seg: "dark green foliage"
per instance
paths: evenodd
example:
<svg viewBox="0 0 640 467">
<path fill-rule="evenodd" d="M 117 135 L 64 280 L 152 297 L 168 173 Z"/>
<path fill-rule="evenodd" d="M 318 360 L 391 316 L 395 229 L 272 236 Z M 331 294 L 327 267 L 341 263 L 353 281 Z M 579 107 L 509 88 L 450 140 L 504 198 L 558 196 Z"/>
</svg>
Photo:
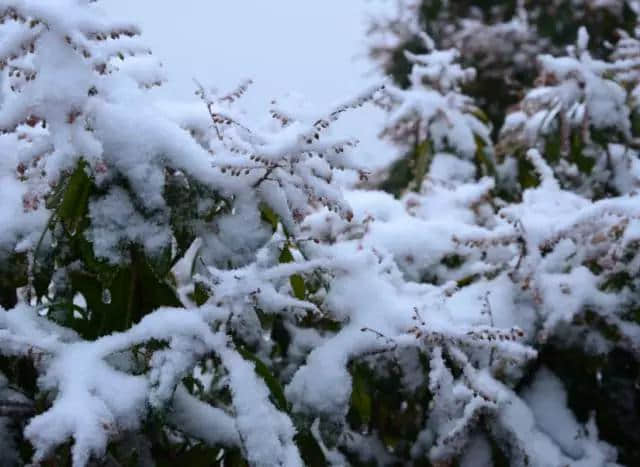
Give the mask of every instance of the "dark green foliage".
<svg viewBox="0 0 640 467">
<path fill-rule="evenodd" d="M 298 274 L 293 274 L 290 278 L 290 282 L 291 286 L 294 296 L 300 300 L 304 300 L 306 296 L 306 288 L 304 280 L 302 276 Z M 279 260 L 280 263 L 290 263 L 294 261 L 294 259 L 288 244 L 285 244 L 280 255 Z"/>
<path fill-rule="evenodd" d="M 71 274 L 71 281 L 73 290 L 80 292 L 85 298 L 92 313 L 79 323 L 73 317 L 71 310 L 67 310 L 66 319 L 61 324 L 76 329 L 85 339 L 92 339 L 116 331 L 126 330 L 147 314 L 162 306 L 181 306 L 172 287 L 155 273 L 143 253 L 132 247 L 130 253 L 130 263 L 123 267 L 118 267 L 111 271 L 113 277 L 106 285 L 92 275 L 79 272 Z M 105 294 L 109 294 L 110 298 L 106 299 Z"/>
<path fill-rule="evenodd" d="M 12 307 L 16 302 L 15 288 L 30 286 L 29 294 L 47 313 L 48 318 L 63 326 L 75 330 L 83 339 L 92 340 L 112 333 L 129 329 L 146 315 L 163 306 L 183 307 L 177 296 L 170 269 L 194 240 L 193 221 L 212 221 L 217 214 L 226 210 L 229 205 L 220 198 L 177 174 L 167 176 L 166 194 L 171 213 L 169 221 L 176 235 L 177 251 L 172 251 L 171 244 L 151 255 L 141 245 L 133 242 L 121 245 L 121 260 L 116 263 L 98 257 L 87 233 L 92 226 L 89 214 L 89 202 L 106 194 L 111 187 L 119 186 L 132 197 L 133 205 L 146 217 L 151 216 L 137 203 L 124 178 L 116 176 L 113 183 L 105 187 L 97 186 L 87 164 L 81 159 L 75 169 L 64 177 L 46 202 L 53 214 L 34 252 L 32 266 L 28 254 L 12 254 L 3 262 L 0 274 L 0 296 L 3 307 Z M 95 465 L 113 461 L 125 466 L 143 465 L 142 459 L 151 457 L 160 465 L 228 466 L 238 467 L 247 465 L 240 450 L 206 446 L 187 437 L 180 443 L 168 437 L 166 424 L 161 413 L 151 413 L 142 433 L 114 440 L 104 461 L 95 461 Z M 37 385 L 37 372 L 31 359 L 0 357 L 0 370 L 11 386 L 17 388 L 34 402 L 37 414 L 47 410 L 54 395 L 41 393 Z M 70 466 L 70 444 L 66 444 L 50 455 L 43 465 Z M 135 350 L 143 368 L 149 352 L 165 344 L 158 342 L 148 342 L 145 349 Z M 205 397 L 208 391 L 194 378 L 186 377 L 184 382 L 188 389 Z M 27 462 L 33 454 L 31 447 L 23 438 L 17 441 L 23 461 Z M 208 298 L 208 291 L 197 285 L 193 295 L 196 303 L 203 304 Z M 269 377 L 269 370 L 255 358 L 256 370 L 264 377 Z M 215 200 L 204 213 L 198 200 L 205 197 Z M 227 403 L 223 394 L 215 394 L 212 401 L 215 405 Z M 284 397 L 281 387 L 273 385 L 273 377 L 265 382 L 275 391 L 279 387 L 280 402 Z M 49 289 L 54 275 L 62 271 L 64 276 L 58 276 L 55 289 Z M 74 303 L 75 294 L 81 294 L 87 306 Z M 31 266 L 33 273 L 30 279 L 28 272 Z"/>
<path fill-rule="evenodd" d="M 347 420 L 353 430 L 366 433 L 377 433 L 382 443 L 402 460 L 410 457 L 409 450 L 423 427 L 425 414 L 430 400 L 430 395 L 426 382 L 413 391 L 402 390 L 399 382 L 402 377 L 402 371 L 394 361 L 382 358 L 376 360 L 355 361 L 351 363 L 350 370 L 352 377 L 352 392 Z M 364 465 L 350 455 L 350 460 L 356 465 Z"/>
<path fill-rule="evenodd" d="M 241 355 L 247 360 L 253 363 L 257 375 L 264 381 L 270 392 L 270 399 L 278 409 L 284 412 L 291 413 L 291 407 L 285 396 L 283 388 L 278 378 L 274 375 L 269 367 L 250 351 L 241 346 L 235 347 Z M 299 449 L 302 458 L 307 466 L 324 466 L 328 465 L 323 452 L 315 438 L 311 432 L 309 426 L 301 421 L 296 427 L 297 433 L 294 439 Z"/>
<path fill-rule="evenodd" d="M 263 379 L 271 394 L 271 399 L 275 406 L 280 410 L 286 412 L 290 409 L 289 404 L 284 394 L 284 391 L 280 383 L 272 373 L 268 366 L 252 353 L 241 346 L 237 346 L 236 348 L 243 358 L 253 363 L 257 375 Z"/>
<path fill-rule="evenodd" d="M 626 2 L 619 2 L 624 5 L 621 11 L 615 13 L 607 8 L 592 8 L 576 6 L 571 0 L 552 0 L 543 2 L 528 0 L 524 4 L 528 20 L 536 34 L 535 44 L 539 53 L 564 54 L 566 45 L 574 43 L 580 26 L 586 26 L 591 36 L 590 47 L 596 57 L 603 58 L 611 52 L 604 45 L 606 40 L 612 42 L 617 36 L 618 29 L 632 34 L 638 18 Z M 464 47 L 462 53 L 463 65 L 477 68 L 478 78 L 464 89 L 488 114 L 496 132 L 502 125 L 507 109 L 518 102 L 522 96 L 523 91 L 531 87 L 536 76 L 535 54 L 517 67 L 512 54 L 498 62 L 487 60 L 486 56 L 465 53 Z M 422 0 L 419 4 L 419 26 L 435 40 L 437 47 L 451 47 L 452 27 L 454 31 L 461 27 L 462 20 L 468 18 L 478 19 L 488 25 L 511 21 L 517 13 L 517 0 L 474 1 L 470 0 L 447 2 L 440 0 Z M 385 70 L 399 85 L 406 87 L 409 83 L 407 77 L 411 67 L 402 50 L 408 50 L 415 53 L 424 53 L 424 47 L 418 37 L 405 37 L 398 47 L 390 52 L 384 65 Z"/>
<path fill-rule="evenodd" d="M 413 171 L 411 165 L 413 158 L 409 155 L 402 157 L 392 164 L 389 171 L 389 175 L 387 177 L 380 185 L 380 189 L 392 194 L 397 197 L 400 196 L 409 184 L 413 177 Z"/>
<path fill-rule="evenodd" d="M 123 245 L 126 254 L 120 264 L 112 264 L 96 256 L 91 243 L 85 234 L 91 223 L 88 213 L 88 202 L 102 191 L 95 186 L 85 162 L 81 161 L 61 186 L 60 194 L 56 194 L 49 203 L 54 211 L 48 230 L 42 237 L 50 236 L 55 239 L 55 247 L 45 256 L 35 251 L 34 286 L 37 297 L 45 296 L 54 271 L 54 261 L 60 266 L 70 267 L 66 287 L 56 291 L 50 299 L 49 315 L 51 319 L 78 332 L 83 338 L 91 340 L 113 332 L 126 330 L 148 313 L 161 306 L 181 306 L 169 281 L 170 248 L 155 257 L 149 257 L 138 244 Z M 87 304 L 86 310 L 73 304 L 75 293 L 81 293 Z"/>
<path fill-rule="evenodd" d="M 601 438 L 617 447 L 619 452 L 618 462 L 624 465 L 640 465 L 640 433 L 637 429 L 640 423 L 640 368 L 637 357 L 617 347 L 605 355 L 590 355 L 580 348 L 551 345 L 545 348 L 540 356 L 540 363 L 550 368 L 563 382 L 568 393 L 568 404 L 581 422 L 586 422 L 594 413 Z"/>
<path fill-rule="evenodd" d="M 618 462 L 623 465 L 640 465 L 640 439 L 637 428 L 640 423 L 640 366 L 636 343 L 623 330 L 622 326 L 640 323 L 637 270 L 627 267 L 637 251 L 637 245 L 632 245 L 633 252 L 626 251 L 615 256 L 616 267 L 605 269 L 594 259 L 583 264 L 597 277 L 600 291 L 625 296 L 623 310 L 598 310 L 584 304 L 579 315 L 550 341 L 533 341 L 540 354 L 536 364 L 525 372 L 517 390 L 528 386 L 540 366 L 548 367 L 563 383 L 568 393 L 569 406 L 582 424 L 594 415 L 600 438 L 618 449 Z M 421 0 L 419 4 L 417 24 L 433 38 L 438 49 L 457 47 L 461 53 L 461 64 L 477 69 L 477 79 L 464 85 L 462 91 L 486 112 L 493 126 L 493 141 L 500 143 L 498 135 L 506 116 L 531 88 L 558 85 L 554 80 L 534 82 L 539 75 L 536 59 L 537 54 L 567 55 L 566 47 L 575 43 L 579 28 L 585 26 L 589 34 L 589 52 L 597 59 L 608 59 L 621 30 L 633 35 L 638 18 L 627 2 L 619 2 L 620 11 L 588 6 L 596 2 L 573 2 L 569 0 L 525 1 L 524 5 L 531 28 L 533 47 L 526 62 L 516 62 L 514 54 L 492 57 L 455 39 L 467 18 L 489 26 L 509 21 L 518 15 L 517 2 L 507 0 L 446 2 L 439 0 Z M 514 180 L 500 180 L 502 175 L 489 167 L 483 171 L 482 152 L 476 155 L 477 176 L 490 175 L 496 178 L 495 195 L 507 202 L 519 201 L 524 190 L 540 186 L 540 176 L 526 155 L 529 148 L 535 145 L 556 175 L 560 186 L 594 200 L 622 195 L 612 182 L 613 173 L 609 151 L 611 144 L 629 144 L 628 139 L 619 128 L 597 128 L 588 118 L 582 127 L 574 122 L 569 126 L 568 119 L 554 116 L 548 131 L 538 135 L 537 145 L 527 140 L 506 149 L 495 143 L 498 163 L 510 162 L 508 176 Z M 377 390 L 385 384 L 374 379 L 372 370 L 364 364 L 352 365 L 353 389 L 349 419 L 353 427 L 373 429 L 382 417 Z M 424 43 L 417 36 L 398 33 L 398 47 L 383 54 L 374 49 L 374 56 L 384 58 L 383 66 L 399 86 L 408 88 L 411 63 L 402 51 L 406 49 L 417 54 L 425 53 Z M 404 141 L 414 149 L 390 167 L 389 176 L 379 187 L 399 197 L 410 186 L 416 175 L 416 145 L 414 141 Z M 511 455 L 488 434 L 494 465 L 510 465 Z M 631 134 L 637 138 L 640 134 L 640 115 L 634 103 L 631 107 Z M 580 345 L 587 336 L 603 343 L 601 353 L 590 352 Z M 449 269 L 457 268 L 465 261 L 459 255 L 449 255 L 440 262 Z M 608 239 L 618 239 L 626 227 L 605 232 Z M 568 162 L 576 167 L 575 173 L 564 172 L 557 168 Z M 473 276 L 457 282 L 459 287 L 466 287 L 478 278 Z M 621 315 L 622 320 L 610 319 L 609 315 Z M 634 82 L 626 88 L 630 97 Z M 543 256 L 552 250 L 541 248 Z M 518 43 L 515 50 L 525 52 Z M 578 245 L 580 241 L 568 236 Z"/>
<path fill-rule="evenodd" d="M 6 309 L 12 308 L 17 302 L 16 289 L 27 285 L 28 281 L 27 275 L 28 267 L 27 257 L 26 253 L 16 254 L 7 255 L 6 261 L 0 261 L 0 305 Z"/>
</svg>

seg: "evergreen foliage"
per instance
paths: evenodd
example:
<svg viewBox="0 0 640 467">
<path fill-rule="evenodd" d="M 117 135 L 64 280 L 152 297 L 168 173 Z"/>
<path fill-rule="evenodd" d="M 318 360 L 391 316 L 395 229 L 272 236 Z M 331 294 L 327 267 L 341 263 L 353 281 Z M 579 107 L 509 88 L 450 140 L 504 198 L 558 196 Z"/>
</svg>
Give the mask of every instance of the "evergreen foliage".
<svg viewBox="0 0 640 467">
<path fill-rule="evenodd" d="M 225 95 L 199 83 L 193 101 L 161 104 L 149 89 L 163 84 L 162 66 L 143 43 L 137 26 L 107 18 L 93 0 L 0 0 L 0 218 L 0 446 L 1 465 L 270 466 L 277 465 L 590 466 L 637 465 L 640 461 L 637 432 L 640 370 L 640 222 L 638 113 L 640 43 L 634 33 L 637 7 L 633 1 L 533 2 L 413 2 L 376 24 L 374 50 L 398 82 L 375 85 L 330 107 L 308 108 L 294 100 L 273 100 L 263 117 L 240 111 L 250 80 Z M 340 131 L 335 121 L 365 105 L 377 105 L 390 112 L 381 134 L 409 155 L 390 165 L 391 177 L 378 190 L 358 156 L 357 139 Z"/>
</svg>

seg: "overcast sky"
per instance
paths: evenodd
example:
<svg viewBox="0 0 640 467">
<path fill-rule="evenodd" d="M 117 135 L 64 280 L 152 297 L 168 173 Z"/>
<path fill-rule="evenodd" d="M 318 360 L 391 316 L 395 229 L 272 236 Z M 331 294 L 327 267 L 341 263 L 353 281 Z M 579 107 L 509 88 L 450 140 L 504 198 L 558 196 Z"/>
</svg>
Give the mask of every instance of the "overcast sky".
<svg viewBox="0 0 640 467">
<path fill-rule="evenodd" d="M 252 78 L 255 82 L 246 106 L 265 109 L 271 99 L 292 91 L 298 92 L 314 104 L 328 103 L 352 94 L 379 77 L 371 73 L 377 68 L 366 57 L 366 18 L 380 3 L 366 0 L 120 0 L 103 0 L 102 5 L 117 17 L 125 16 L 136 21 L 142 28 L 146 41 L 165 65 L 169 81 L 162 92 L 170 97 L 187 98 L 194 92 L 193 78 L 223 90 L 231 88 L 243 79 Z M 390 149 L 379 143 L 375 137 L 382 117 L 378 111 L 368 108 L 344 124 L 351 132 L 362 140 L 361 150 L 372 160 L 379 160 Z"/>
</svg>

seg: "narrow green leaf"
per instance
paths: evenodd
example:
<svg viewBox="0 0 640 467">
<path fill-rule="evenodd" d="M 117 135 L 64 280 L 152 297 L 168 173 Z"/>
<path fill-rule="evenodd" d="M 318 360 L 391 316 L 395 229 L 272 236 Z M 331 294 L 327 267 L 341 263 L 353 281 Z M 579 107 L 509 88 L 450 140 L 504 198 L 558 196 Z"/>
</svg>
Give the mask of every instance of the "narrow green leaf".
<svg viewBox="0 0 640 467">
<path fill-rule="evenodd" d="M 77 234 L 81 223 L 88 209 L 88 203 L 91 187 L 91 180 L 86 172 L 86 163 L 81 160 L 74 171 L 69 177 L 66 186 L 63 197 L 57 212 L 58 216 L 62 221 L 67 231 L 72 237 Z"/>
<path fill-rule="evenodd" d="M 294 261 L 294 258 L 287 244 L 286 243 L 282 250 L 279 259 L 279 263 L 283 264 L 284 263 L 290 263 Z"/>
<path fill-rule="evenodd" d="M 209 292 L 207 288 L 203 283 L 197 282 L 194 287 L 194 291 L 190 294 L 189 293 L 189 298 L 195 302 L 199 306 L 203 305 L 209 298 Z"/>
<path fill-rule="evenodd" d="M 372 399 L 369 393 L 369 386 L 367 380 L 367 372 L 360 363 L 354 366 L 352 373 L 352 384 L 351 407 L 358 416 L 361 425 L 366 425 L 370 422 L 372 413 Z"/>
<path fill-rule="evenodd" d="M 306 287 L 304 279 L 301 275 L 297 274 L 290 275 L 290 283 L 295 297 L 300 300 L 304 300 L 306 296 Z M 294 258 L 292 254 L 288 245 L 285 245 L 283 249 L 279 258 L 279 263 L 290 263 L 294 261 Z"/>
<path fill-rule="evenodd" d="M 271 225 L 273 231 L 276 231 L 279 221 L 278 215 L 265 203 L 261 203 L 260 206 L 261 219 Z"/>
<path fill-rule="evenodd" d="M 253 362 L 256 374 L 262 378 L 267 386 L 271 394 L 274 403 L 278 409 L 284 412 L 289 412 L 289 405 L 284 393 L 284 391 L 280 383 L 271 372 L 267 365 L 251 352 L 244 347 L 238 346 L 237 350 L 244 359 Z"/>
<path fill-rule="evenodd" d="M 425 141 L 416 146 L 415 161 L 414 177 L 415 185 L 415 191 L 420 191 L 423 181 L 428 169 L 430 163 L 431 155 L 431 145 L 429 141 Z"/>
<path fill-rule="evenodd" d="M 308 430 L 299 430 L 294 438 L 294 440 L 300 452 L 302 458 L 306 466 L 317 467 L 323 467 L 328 465 L 327 461 L 321 448 L 317 441 L 311 432 Z"/>
<path fill-rule="evenodd" d="M 290 283 L 295 297 L 300 300 L 305 300 L 306 291 L 305 282 L 302 276 L 298 274 L 295 274 L 290 277 Z"/>
</svg>

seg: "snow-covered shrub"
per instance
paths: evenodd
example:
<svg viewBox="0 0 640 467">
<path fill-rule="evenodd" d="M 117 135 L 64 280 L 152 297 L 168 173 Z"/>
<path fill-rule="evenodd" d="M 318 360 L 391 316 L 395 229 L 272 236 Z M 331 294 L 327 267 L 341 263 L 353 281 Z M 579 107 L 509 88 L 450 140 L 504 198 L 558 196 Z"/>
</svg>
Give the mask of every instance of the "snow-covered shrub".
<svg viewBox="0 0 640 467">
<path fill-rule="evenodd" d="M 634 313 L 638 298 L 636 293 L 637 257 L 635 250 L 638 212 L 638 196 L 636 192 L 623 196 L 595 201 L 561 188 L 552 171 L 537 150 L 531 149 L 527 155 L 542 181 L 538 187 L 526 190 L 520 203 L 508 205 L 499 211 L 499 216 L 514 226 L 519 235 L 522 246 L 516 266 L 509 275 L 538 310 L 540 322 L 538 339 L 543 343 L 552 336 L 563 339 L 566 345 L 572 338 L 593 352 L 606 353 L 614 344 L 637 355 L 640 332 Z"/>
<path fill-rule="evenodd" d="M 282 313 L 313 322 L 319 307 L 308 300 L 303 275 L 331 266 L 327 259 L 304 259 L 296 227 L 312 209 L 323 206 L 348 219 L 352 215 L 332 177 L 334 168 L 351 167 L 348 151 L 357 141 L 331 134 L 331 125 L 342 113 L 372 99 L 376 87 L 329 109 L 299 118 L 278 107 L 270 111 L 275 125 L 250 129 L 229 107 L 247 90 L 244 84 L 228 95 L 216 96 L 202 87 L 198 92 L 204 102 L 165 111 L 145 89 L 162 83 L 161 68 L 141 42 L 135 25 L 107 20 L 94 2 L 69 0 L 55 2 L 31 0 L 1 2 L 2 80 L 0 111 L 2 158 L 2 264 L 2 303 L 7 309 L 0 317 L 0 349 L 3 375 L 2 415 L 22 414 L 2 422 L 8 449 L 2 451 L 3 462 L 30 454 L 28 449 L 9 449 L 13 446 L 33 446 L 33 460 L 65 463 L 70 448 L 74 465 L 84 465 L 91 459 L 182 455 L 245 459 L 256 465 L 299 465 L 309 449 L 321 452 L 308 427 L 296 429 L 283 404 L 270 372 L 255 354 L 265 335 L 258 317 L 268 321 Z M 18 387 L 25 395 L 18 397 L 6 388 Z"/>
<path fill-rule="evenodd" d="M 387 86 L 383 97 L 377 101 L 378 105 L 389 111 L 390 115 L 381 134 L 403 148 L 409 154 L 391 167 L 388 181 L 381 187 L 396 194 L 407 188 L 419 191 L 430 164 L 437 158 L 454 156 L 475 163 L 477 177 L 493 173 L 494 166 L 490 138 L 491 128 L 484 113 L 475 105 L 473 99 L 461 93 L 461 86 L 474 80 L 476 71 L 472 68 L 464 68 L 457 61 L 459 54 L 456 49 L 436 50 L 431 38 L 424 33 L 421 37 L 427 50 L 426 54 L 416 55 L 406 51 L 407 58 L 412 64 L 409 87 L 405 90 L 395 86 Z"/>
<path fill-rule="evenodd" d="M 525 342 L 538 351 L 536 363 L 508 379 L 532 416 L 515 409 L 510 416 L 529 421 L 552 441 L 540 452 L 516 430 L 511 432 L 489 422 L 488 444 L 500 447 L 512 464 L 557 465 L 585 462 L 601 466 L 616 459 L 614 451 L 600 443 L 597 452 L 583 444 L 580 448 L 562 439 L 561 432 L 588 433 L 587 439 L 597 440 L 597 432 L 617 448 L 617 460 L 631 466 L 640 459 L 633 428 L 637 423 L 639 341 L 635 224 L 638 214 L 637 91 L 637 40 L 623 31 L 610 59 L 602 52 L 613 47 L 589 38 L 586 28 L 581 28 L 576 45 L 569 45 L 566 56 L 538 55 L 539 79 L 509 116 L 494 145 L 500 164 L 496 179 L 473 182 L 473 167 L 464 168 L 458 159 L 441 160 L 427 173 L 422 190 L 385 203 L 396 206 L 396 215 L 382 210 L 379 194 L 353 195 L 369 215 L 366 235 L 370 243 L 389 248 L 403 274 L 411 280 L 435 284 L 456 280 L 459 296 L 486 294 L 492 314 L 522 328 Z M 446 193 L 484 193 L 469 204 L 466 213 L 443 201 Z M 465 447 L 460 461 L 470 462 L 483 451 L 477 438 Z M 492 452 L 485 464 L 499 463 L 498 450 L 483 449 Z M 549 398 L 548 412 L 541 412 L 543 398 Z M 565 414 L 564 422 L 554 418 L 550 411 Z M 433 228 L 441 219 L 446 228 Z M 413 264 L 415 252 L 424 254 Z M 361 215 L 355 202 L 356 219 Z M 548 379 L 550 367 L 556 375 Z M 534 12 L 527 15 L 533 24 Z M 476 97 L 468 86 L 463 89 Z M 531 391 L 542 391 L 532 398 Z M 560 460 L 564 454 L 572 460 Z M 480 47 L 481 40 L 471 42 Z"/>
<path fill-rule="evenodd" d="M 263 116 L 248 115 L 238 108 L 250 81 L 224 95 L 199 84 L 193 102 L 160 103 L 148 88 L 163 84 L 162 68 L 145 47 L 135 25 L 110 20 L 89 0 L 0 0 L 0 210 L 4 223 L 0 236 L 0 464 L 103 465 L 467 465 L 604 466 L 635 460 L 631 433 L 621 442 L 612 434 L 612 416 L 598 400 L 576 403 L 561 360 L 575 350 L 590 357 L 591 385 L 617 396 L 634 389 L 611 368 L 612 354 L 638 365 L 638 202 L 632 170 L 614 172 L 610 197 L 602 200 L 588 177 L 581 185 L 569 185 L 537 139 L 514 138 L 536 179 L 507 201 L 496 196 L 491 126 L 463 88 L 473 82 L 474 71 L 458 63 L 455 49 L 437 50 L 427 35 L 420 35 L 427 54 L 406 54 L 411 64 L 409 89 L 380 85 L 326 108 L 308 108 L 296 100 L 274 100 Z M 583 32 L 577 48 L 566 58 L 540 57 L 558 76 L 544 89 L 572 106 L 561 115 L 573 116 L 574 108 L 603 110 L 609 126 L 591 116 L 589 134 L 601 148 L 621 147 L 634 162 L 635 39 L 624 37 L 611 64 L 590 58 Z M 335 121 L 368 102 L 391 111 L 383 134 L 413 154 L 412 184 L 398 187 L 398 199 L 383 191 L 345 188 L 338 173 L 347 169 L 364 181 L 368 173 L 357 157 L 355 137 L 341 135 Z M 601 128 L 613 129 L 609 147 L 592 137 Z M 502 170 L 508 173 L 514 154 L 507 150 Z M 632 396 L 618 398 L 628 406 Z"/>
<path fill-rule="evenodd" d="M 407 78 L 411 66 L 403 52 L 424 53 L 424 47 L 419 35 L 425 30 L 441 48 L 457 48 L 461 54 L 462 63 L 477 70 L 477 79 L 465 87 L 465 92 L 474 98 L 491 119 L 497 131 L 501 126 L 508 108 L 519 100 L 523 92 L 530 87 L 536 75 L 536 57 L 540 54 L 562 55 L 567 45 L 575 39 L 580 26 L 586 26 L 593 38 L 588 47 L 596 58 L 604 58 L 609 52 L 605 41 L 612 42 L 620 30 L 632 35 L 640 8 L 640 4 L 635 0 L 550 0 L 542 2 L 537 0 L 504 0 L 479 2 L 474 0 L 445 1 L 437 0 L 397 0 L 397 8 L 373 18 L 371 26 L 371 54 L 400 85 L 409 86 Z"/>
<path fill-rule="evenodd" d="M 482 465 L 496 465 L 504 455 L 512 465 L 562 465 L 580 461 L 586 465 L 607 465 L 616 459 L 616 450 L 598 440 L 596 419 L 590 420 L 592 405 L 580 410 L 578 419 L 567 407 L 567 395 L 560 380 L 537 362 L 537 354 L 520 346 L 499 357 L 504 348 L 489 346 L 483 351 L 470 342 L 452 340 L 455 331 L 465 329 L 465 335 L 488 339 L 487 343 L 523 341 L 548 356 L 549 349 L 576 346 L 594 356 L 599 373 L 606 367 L 602 357 L 615 348 L 637 353 L 638 327 L 628 313 L 635 308 L 632 289 L 620 293 L 615 277 L 626 266 L 611 257 L 624 248 L 627 222 L 637 216 L 637 197 L 595 202 L 561 189 L 541 156 L 535 150 L 528 154 L 544 181 L 539 187 L 525 190 L 521 203 L 503 206 L 495 215 L 490 203 L 492 181 L 473 182 L 473 164 L 451 157 L 434 164 L 419 193 L 409 193 L 398 200 L 380 192 L 352 191 L 347 196 L 355 212 L 356 226 L 339 221 L 335 216 L 319 214 L 309 217 L 303 229 L 343 250 L 351 241 L 357 251 L 375 250 L 382 264 L 390 263 L 412 284 L 388 304 L 385 298 L 394 295 L 376 283 L 366 290 L 368 309 L 375 310 L 369 299 L 393 311 L 392 304 L 412 300 L 411 291 L 434 291 L 431 303 L 416 307 L 413 333 L 421 336 L 449 328 L 448 336 L 430 335 L 417 362 L 402 346 L 403 338 L 393 335 L 385 322 L 364 329 L 392 347 L 394 352 L 367 357 L 366 366 L 354 368 L 351 420 L 370 420 L 349 449 L 359 449 L 361 462 L 369 451 L 391 463 L 424 460 L 446 463 L 456 458 L 472 466 L 476 455 L 488 459 Z M 411 415 L 424 410 L 424 402 L 410 388 L 429 392 L 425 426 L 416 434 Z M 400 406 L 388 401 L 399 396 L 389 385 L 398 378 L 402 381 Z M 467 399 L 465 386 L 479 393 L 481 399 Z M 514 329 L 513 334 L 492 334 L 495 329 Z M 465 373 L 465 356 L 458 351 L 464 348 L 471 373 Z M 478 387 L 477 370 L 487 378 Z M 404 433 L 400 440 L 392 438 L 392 431 Z M 381 446 L 392 447 L 394 452 L 383 454 Z M 547 360 L 543 363 L 561 367 L 562 363 Z M 374 323 L 370 312 L 365 322 Z M 357 297 L 356 286 L 349 296 Z M 463 380 L 454 377 L 462 370 Z M 466 170 L 467 180 L 459 180 Z"/>
<path fill-rule="evenodd" d="M 247 461 L 253 465 L 295 465 L 334 462 L 365 455 L 369 446 L 391 446 L 387 439 L 356 433 L 371 421 L 371 404 L 366 389 L 367 360 L 379 355 L 395 371 L 402 371 L 419 401 L 412 429 L 420 443 L 402 439 L 399 454 L 421 456 L 432 437 L 437 442 L 431 457 L 450 458 L 462 448 L 479 416 L 501 408 L 499 381 L 471 364 L 520 367 L 536 353 L 517 342 L 523 334 L 517 327 L 496 328 L 491 322 L 457 324 L 445 316 L 423 319 L 434 305 L 445 306 L 453 286 L 409 283 L 390 255 L 346 238 L 337 243 L 323 239 L 312 225 L 313 216 L 329 216 L 330 221 L 364 228 L 366 223 L 349 223 L 353 215 L 333 177 L 333 170 L 354 167 L 349 151 L 357 141 L 332 134 L 332 125 L 343 113 L 372 99 L 382 89 L 377 86 L 325 111 L 305 113 L 276 104 L 270 111 L 270 123 L 262 126 L 246 120 L 232 106 L 246 90 L 248 83 L 224 96 L 199 88 L 200 104 L 162 109 L 145 88 L 162 83 L 160 68 L 140 42 L 135 26 L 106 20 L 95 3 L 71 0 L 55 3 L 32 1 L 3 3 L 3 43 L 6 49 L 2 78 L 3 209 L 8 222 L 2 239 L 5 292 L 0 323 L 0 349 L 2 354 L 4 463 L 27 461 L 32 446 L 34 461 L 82 465 L 108 457 L 112 462 L 152 462 L 152 458 L 219 459 L 231 464 Z M 440 424 L 447 416 L 457 421 L 450 426 Z M 432 394 L 433 415 L 426 405 Z M 453 400 L 447 389 L 455 382 Z"/>
<path fill-rule="evenodd" d="M 617 77 L 626 77 L 622 73 L 626 67 L 623 59 L 613 63 L 593 59 L 586 49 L 589 39 L 586 29 L 581 29 L 577 45 L 569 50 L 570 56 L 556 57 L 544 54 L 538 58 L 540 69 L 536 87 L 527 93 L 516 111 L 509 114 L 502 129 L 498 152 L 502 155 L 516 156 L 507 158 L 507 166 L 503 168 L 507 179 L 517 172 L 517 181 L 523 188 L 537 184 L 530 165 L 526 163 L 524 154 L 528 148 L 535 147 L 541 150 L 563 185 L 591 198 L 627 193 L 638 187 L 640 174 L 637 160 L 636 141 L 632 131 L 632 97 L 618 81 Z M 517 160 L 517 168 L 511 167 Z"/>
</svg>

